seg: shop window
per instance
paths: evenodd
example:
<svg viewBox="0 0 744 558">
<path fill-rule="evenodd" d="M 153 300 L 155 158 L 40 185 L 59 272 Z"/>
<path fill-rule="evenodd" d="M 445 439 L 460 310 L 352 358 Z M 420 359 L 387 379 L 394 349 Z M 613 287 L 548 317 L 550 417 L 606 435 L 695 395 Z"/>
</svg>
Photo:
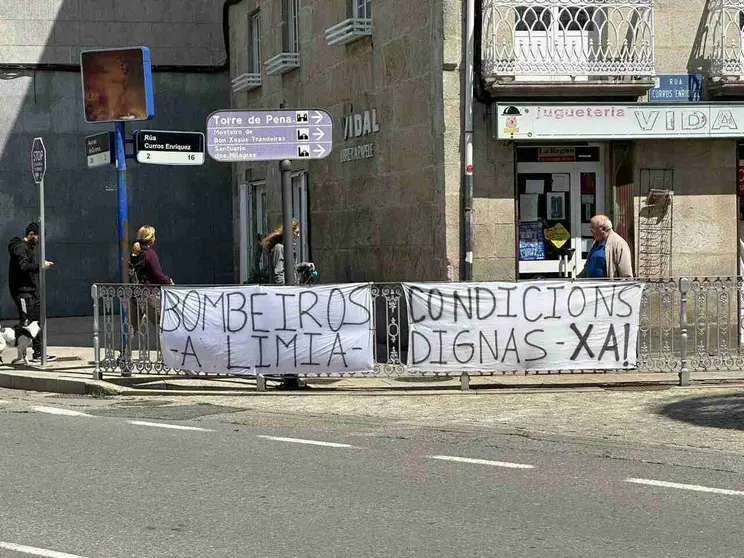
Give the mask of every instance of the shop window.
<svg viewBox="0 0 744 558">
<path fill-rule="evenodd" d="M 261 72 L 261 24 L 260 11 L 257 10 L 249 16 L 249 31 L 250 35 L 249 46 L 249 73 L 260 74 Z"/>
</svg>

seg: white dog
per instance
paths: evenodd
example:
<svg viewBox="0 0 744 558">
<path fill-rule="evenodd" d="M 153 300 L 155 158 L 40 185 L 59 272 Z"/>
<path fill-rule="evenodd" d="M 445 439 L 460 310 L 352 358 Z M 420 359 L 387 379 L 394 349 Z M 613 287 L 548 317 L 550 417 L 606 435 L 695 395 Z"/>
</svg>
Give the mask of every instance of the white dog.
<svg viewBox="0 0 744 558">
<path fill-rule="evenodd" d="M 6 347 L 13 347 L 17 348 L 17 358 L 12 361 L 12 364 L 28 364 L 27 355 L 27 351 L 34 339 L 38 336 L 40 329 L 39 323 L 35 321 L 21 329 L 20 335 L 16 336 L 16 331 L 12 328 L 0 328 L 0 363 L 2 363 L 2 353 Z"/>
</svg>

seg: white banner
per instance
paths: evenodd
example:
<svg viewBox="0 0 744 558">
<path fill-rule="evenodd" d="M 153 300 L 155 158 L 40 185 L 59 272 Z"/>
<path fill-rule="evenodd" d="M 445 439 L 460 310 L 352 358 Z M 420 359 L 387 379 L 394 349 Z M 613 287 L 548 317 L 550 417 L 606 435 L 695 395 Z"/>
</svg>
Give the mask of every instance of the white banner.
<svg viewBox="0 0 744 558">
<path fill-rule="evenodd" d="M 557 140 L 633 138 L 738 138 L 744 135 L 744 104 L 713 104 L 691 103 L 686 105 L 676 104 L 669 105 L 641 103 L 624 105 L 565 103 L 549 104 L 500 104 L 496 106 L 495 135 L 498 140 L 538 140 L 542 139 Z"/>
<path fill-rule="evenodd" d="M 347 284 L 335 286 L 299 287 L 277 287 L 255 286 L 194 288 L 163 287 L 161 339 L 164 364 L 171 369 L 214 373 L 279 375 L 311 373 L 345 373 L 370 371 L 374 368 L 371 288 L 369 284 Z"/>
<path fill-rule="evenodd" d="M 643 284 L 635 282 L 579 282 L 542 281 L 538 282 L 500 283 L 404 284 L 409 310 L 409 333 L 408 365 L 414 371 L 451 371 L 603 370 L 635 368 L 638 324 Z"/>
</svg>

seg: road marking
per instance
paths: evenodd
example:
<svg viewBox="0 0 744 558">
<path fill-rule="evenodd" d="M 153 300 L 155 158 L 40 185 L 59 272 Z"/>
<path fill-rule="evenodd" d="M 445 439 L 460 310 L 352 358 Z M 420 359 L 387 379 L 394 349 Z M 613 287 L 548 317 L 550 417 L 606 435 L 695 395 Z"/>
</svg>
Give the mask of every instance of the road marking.
<svg viewBox="0 0 744 558">
<path fill-rule="evenodd" d="M 486 465 L 498 467 L 520 469 L 532 469 L 536 467 L 532 465 L 497 461 L 450 456 L 439 455 L 435 456 L 428 456 L 429 458 L 438 460 L 459 462 L 473 464 Z"/>
<path fill-rule="evenodd" d="M 44 549 L 10 543 L 0 541 L 0 548 L 21 553 L 48 558 L 85 558 L 81 556 Z"/>
<path fill-rule="evenodd" d="M 156 427 L 160 428 L 178 430 L 194 431 L 207 432 L 213 432 L 213 430 L 197 427 L 185 426 L 168 424 L 139 421 L 129 420 L 128 423 L 132 425 Z"/>
<path fill-rule="evenodd" d="M 93 416 L 82 412 L 59 408 L 53 407 L 47 407 L 37 406 L 32 408 L 35 411 L 48 414 L 65 416 L 82 417 L 91 417 Z"/>
<path fill-rule="evenodd" d="M 291 438 L 270 436 L 264 435 L 258 435 L 259 439 L 260 438 L 276 441 L 301 444 L 320 446 L 340 448 L 354 448 L 355 446 L 348 444 L 327 442 L 311 440 Z"/>
<path fill-rule="evenodd" d="M 667 488 L 672 488 L 717 494 L 728 495 L 744 496 L 744 491 L 715 488 L 697 485 L 683 484 L 663 481 L 635 478 L 627 478 L 624 482 Z"/>
</svg>

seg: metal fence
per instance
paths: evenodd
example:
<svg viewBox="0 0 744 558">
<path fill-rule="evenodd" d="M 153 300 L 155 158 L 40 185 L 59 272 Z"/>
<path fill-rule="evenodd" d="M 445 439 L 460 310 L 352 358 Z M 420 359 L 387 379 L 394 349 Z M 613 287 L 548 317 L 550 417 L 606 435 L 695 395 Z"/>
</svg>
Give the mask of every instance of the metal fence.
<svg viewBox="0 0 744 558">
<path fill-rule="evenodd" d="M 744 370 L 744 283 L 741 278 L 683 278 L 646 281 L 640 307 L 637 372 L 678 372 L 681 384 L 689 384 L 689 372 L 697 371 Z M 160 288 L 140 285 L 93 284 L 95 371 L 96 377 L 101 378 L 103 374 L 185 374 L 164 367 L 158 327 L 160 303 Z M 375 368 L 371 371 L 353 375 L 366 377 L 444 376 L 455 374 L 413 372 L 407 368 L 409 331 L 406 299 L 401 283 L 372 285 Z M 560 370 L 546 370 L 529 374 L 593 373 L 591 371 Z M 472 372 L 468 375 L 501 375 L 509 372 Z M 306 376 L 340 376 L 336 374 L 318 372 L 301 375 Z M 521 370 L 510 374 L 526 374 Z"/>
</svg>

